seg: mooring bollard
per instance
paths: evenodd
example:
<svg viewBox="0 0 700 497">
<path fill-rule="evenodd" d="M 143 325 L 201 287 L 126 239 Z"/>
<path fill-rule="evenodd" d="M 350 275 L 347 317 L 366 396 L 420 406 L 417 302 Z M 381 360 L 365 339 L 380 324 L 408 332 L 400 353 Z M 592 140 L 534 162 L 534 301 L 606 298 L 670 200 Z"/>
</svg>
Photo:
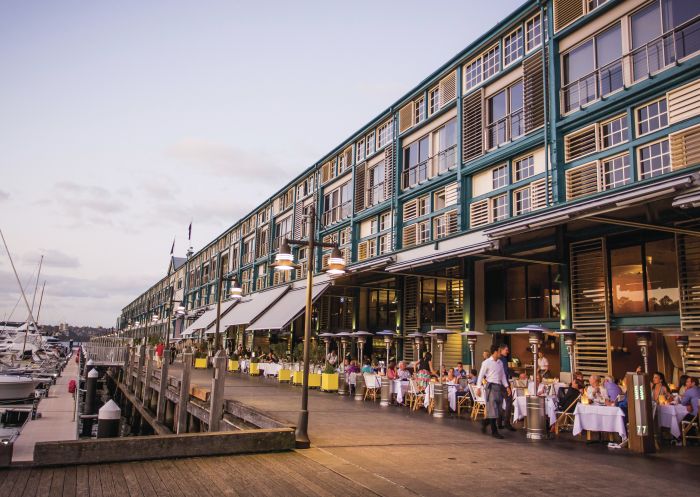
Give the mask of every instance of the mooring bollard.
<svg viewBox="0 0 700 497">
<path fill-rule="evenodd" d="M 119 430 L 121 414 L 121 409 L 113 400 L 109 400 L 98 412 L 98 423 L 97 438 L 114 438 L 119 436 Z"/>
<path fill-rule="evenodd" d="M 391 381 L 385 376 L 381 376 L 381 397 L 380 406 L 389 406 L 391 402 Z"/>
<path fill-rule="evenodd" d="M 192 363 L 192 358 L 193 354 L 190 352 L 185 352 L 183 355 L 183 368 L 181 378 L 176 426 L 176 434 L 187 433 L 187 407 L 189 400 L 189 394 L 190 378 Z"/>
<path fill-rule="evenodd" d="M 98 371 L 94 368 L 87 374 L 86 387 L 86 392 L 83 415 L 91 415 L 95 414 L 97 390 L 97 382 L 99 375 Z M 83 419 L 82 430 L 82 436 L 88 437 L 92 435 L 93 420 L 88 418 Z"/>
<path fill-rule="evenodd" d="M 86 378 L 89 373 L 94 367 L 94 361 L 91 359 L 85 363 L 85 374 Z"/>
<path fill-rule="evenodd" d="M 223 399 L 225 382 L 226 364 L 226 356 L 223 350 L 219 350 L 213 359 L 214 367 L 214 377 L 212 380 L 212 385 L 210 403 L 210 408 L 209 431 L 212 432 L 219 431 L 220 427 L 220 423 L 223 413 Z"/>
</svg>

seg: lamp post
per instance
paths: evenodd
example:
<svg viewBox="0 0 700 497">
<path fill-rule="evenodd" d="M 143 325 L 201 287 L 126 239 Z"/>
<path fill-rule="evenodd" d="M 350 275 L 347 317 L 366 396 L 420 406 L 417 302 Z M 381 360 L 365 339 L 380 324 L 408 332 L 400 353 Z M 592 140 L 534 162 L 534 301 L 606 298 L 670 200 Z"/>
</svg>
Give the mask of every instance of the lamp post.
<svg viewBox="0 0 700 497">
<path fill-rule="evenodd" d="M 475 348 L 477 341 L 478 337 L 484 334 L 481 332 L 470 330 L 466 330 L 468 331 L 461 332 L 460 335 L 467 337 L 467 342 L 469 347 L 470 355 L 470 370 L 474 368 L 475 356 L 474 357 Z"/>
<path fill-rule="evenodd" d="M 644 367 L 644 371 L 647 375 L 649 373 L 648 360 L 648 350 L 651 345 L 651 339 L 652 333 L 656 332 L 656 330 L 652 328 L 641 328 L 639 329 L 627 330 L 623 331 L 623 334 L 632 334 L 636 336 L 636 342 L 640 350 L 643 360 Z"/>
<path fill-rule="evenodd" d="M 572 379 L 576 369 L 575 353 L 576 331 L 572 329 L 561 329 L 554 332 L 563 338 L 563 342 L 566 347 L 569 359 Z"/>
<path fill-rule="evenodd" d="M 298 267 L 294 262 L 289 244 L 308 247 L 308 261 L 305 315 L 303 361 L 301 410 L 295 434 L 296 438 L 296 447 L 301 448 L 308 448 L 310 444 L 308 433 L 308 385 L 310 341 L 311 337 L 312 303 L 312 294 L 315 253 L 316 247 L 332 248 L 327 273 L 333 275 L 341 275 L 345 273 L 345 261 L 336 243 L 325 243 L 316 239 L 316 224 L 317 218 L 315 206 L 311 205 L 309 213 L 306 217 L 308 225 L 308 238 L 304 240 L 284 239 L 272 266 L 278 271 L 290 271 Z"/>
<path fill-rule="evenodd" d="M 386 362 L 385 367 L 388 368 L 390 355 L 390 350 L 393 339 L 395 337 L 395 333 L 390 330 L 382 330 L 376 334 L 383 337 L 386 348 Z"/>
<path fill-rule="evenodd" d="M 328 363 L 328 358 L 331 338 L 335 336 L 333 333 L 326 332 L 322 333 L 321 333 L 317 336 L 322 339 L 325 345 L 325 356 L 324 363 L 327 367 Z"/>
<path fill-rule="evenodd" d="M 220 336 L 221 300 L 222 302 L 221 294 L 224 281 L 228 281 L 233 282 L 229 292 L 232 299 L 239 301 L 242 297 L 242 289 L 238 286 L 236 277 L 225 277 L 223 273 L 223 268 L 220 268 L 220 272 L 217 285 L 217 313 L 216 317 L 215 340 L 214 346 L 215 354 L 221 349 Z"/>
</svg>

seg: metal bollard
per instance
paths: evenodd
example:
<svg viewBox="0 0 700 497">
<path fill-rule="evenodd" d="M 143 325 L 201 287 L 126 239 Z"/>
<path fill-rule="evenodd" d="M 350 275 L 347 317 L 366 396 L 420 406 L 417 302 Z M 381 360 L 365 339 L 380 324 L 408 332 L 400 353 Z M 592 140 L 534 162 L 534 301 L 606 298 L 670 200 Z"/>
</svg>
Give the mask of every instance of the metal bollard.
<svg viewBox="0 0 700 497">
<path fill-rule="evenodd" d="M 97 438 L 114 438 L 119 436 L 119 430 L 121 414 L 121 409 L 113 400 L 109 400 L 98 412 L 98 423 Z"/>
<path fill-rule="evenodd" d="M 385 376 L 381 376 L 381 395 L 380 406 L 389 406 L 391 402 L 391 381 Z"/>
<path fill-rule="evenodd" d="M 354 399 L 360 401 L 364 400 L 365 392 L 366 389 L 363 374 L 357 372 L 355 380 L 356 381 L 355 390 L 355 394 Z"/>
<path fill-rule="evenodd" d="M 97 387 L 97 382 L 99 375 L 98 371 L 95 369 L 91 369 L 87 376 L 86 385 L 86 393 L 84 407 L 84 412 L 81 414 L 88 415 L 95 414 L 96 407 Z M 93 419 L 83 419 L 82 423 L 82 436 L 88 437 L 92 435 Z"/>
<path fill-rule="evenodd" d="M 438 418 L 442 418 L 446 416 L 447 412 L 446 404 L 447 398 L 447 385 L 440 383 L 435 383 L 433 386 L 434 395 L 433 402 L 434 400 L 433 417 Z"/>
<path fill-rule="evenodd" d="M 13 451 L 13 446 L 14 440 L 8 437 L 0 439 L 0 468 L 10 466 L 12 461 Z"/>
</svg>

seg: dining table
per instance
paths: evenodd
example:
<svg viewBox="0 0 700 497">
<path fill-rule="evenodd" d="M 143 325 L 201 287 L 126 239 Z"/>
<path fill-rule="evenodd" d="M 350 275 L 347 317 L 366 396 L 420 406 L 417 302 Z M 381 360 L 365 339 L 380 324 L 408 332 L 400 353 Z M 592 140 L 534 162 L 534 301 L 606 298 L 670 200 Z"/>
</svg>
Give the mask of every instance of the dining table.
<svg viewBox="0 0 700 497">
<path fill-rule="evenodd" d="M 688 415 L 687 407 L 680 404 L 668 404 L 660 405 L 654 404 L 654 410 L 658 423 L 659 427 L 669 428 L 671 434 L 676 438 L 680 438 L 681 436 L 680 424 L 687 413 Z"/>
<path fill-rule="evenodd" d="M 457 403 L 456 396 L 459 386 L 458 384 L 442 383 L 448 387 L 448 402 L 450 407 L 453 411 L 457 411 Z M 425 391 L 426 393 L 424 401 L 424 407 L 428 408 L 430 400 L 434 398 L 434 388 L 435 382 L 430 382 L 427 386 Z"/>
<path fill-rule="evenodd" d="M 624 412 L 619 407 L 593 404 L 587 404 L 579 403 L 574 412 L 574 424 L 572 434 L 576 436 L 585 430 L 589 431 L 617 433 L 621 438 L 626 439 L 627 437 Z"/>
<path fill-rule="evenodd" d="M 527 396 L 518 396 L 513 398 L 513 422 L 517 422 L 527 417 Z M 557 398 L 553 396 L 547 396 L 545 399 L 545 411 L 551 425 L 555 424 L 557 417 L 556 413 L 557 405 Z"/>
</svg>

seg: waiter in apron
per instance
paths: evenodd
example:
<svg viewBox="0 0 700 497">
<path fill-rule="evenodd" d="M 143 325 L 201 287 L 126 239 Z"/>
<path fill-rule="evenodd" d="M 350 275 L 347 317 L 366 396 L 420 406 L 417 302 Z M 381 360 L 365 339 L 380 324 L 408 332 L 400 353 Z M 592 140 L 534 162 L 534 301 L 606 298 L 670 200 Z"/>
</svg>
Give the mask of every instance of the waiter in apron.
<svg viewBox="0 0 700 497">
<path fill-rule="evenodd" d="M 486 407 L 486 419 L 484 419 L 482 426 L 482 433 L 486 433 L 487 426 L 491 425 L 491 433 L 494 438 L 503 439 L 504 437 L 498 432 L 497 421 L 501 416 L 503 409 L 503 401 L 509 386 L 503 367 L 499 360 L 499 347 L 493 344 L 490 349 L 490 356 L 483 362 L 478 376 L 476 392 L 477 396 L 481 396 L 481 391 L 485 379 L 484 396 Z"/>
</svg>

